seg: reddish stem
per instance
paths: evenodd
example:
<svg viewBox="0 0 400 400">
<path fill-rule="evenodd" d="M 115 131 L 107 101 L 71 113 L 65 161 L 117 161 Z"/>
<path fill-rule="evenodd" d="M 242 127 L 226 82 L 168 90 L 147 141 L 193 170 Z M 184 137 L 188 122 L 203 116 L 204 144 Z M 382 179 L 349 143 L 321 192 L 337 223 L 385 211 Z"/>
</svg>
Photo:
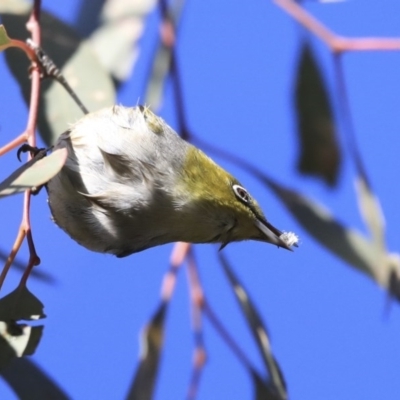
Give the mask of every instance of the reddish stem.
<svg viewBox="0 0 400 400">
<path fill-rule="evenodd" d="M 0 149 L 0 156 L 1 156 L 21 145 L 26 141 L 27 141 L 28 137 L 26 131 L 24 131 L 24 132 L 1 148 Z"/>
<path fill-rule="evenodd" d="M 190 244 L 181 242 L 175 243 L 175 245 L 171 255 L 170 262 L 170 270 L 165 274 L 162 285 L 161 292 L 161 297 L 164 302 L 168 302 L 171 298 L 173 294 L 176 284 L 177 274 L 181 266 L 186 258 L 190 248 Z"/>
<path fill-rule="evenodd" d="M 4 282 L 5 278 L 12 263 L 25 237 L 27 237 L 29 250 L 30 255 L 28 265 L 24 274 L 22 281 L 26 282 L 33 266 L 40 264 L 40 260 L 36 253 L 31 231 L 30 214 L 30 205 L 31 191 L 26 191 L 24 195 L 23 215 L 19 231 L 10 255 L 7 260 L 0 276 L 0 289 Z M 2 148 L 0 152 L 5 152 L 19 145 L 25 138 L 32 147 L 36 146 L 35 128 L 36 130 L 39 103 L 40 85 L 40 73 L 39 66 L 33 62 L 31 70 L 31 90 L 29 110 L 27 125 L 24 133 Z M 36 44 L 40 45 L 41 34 L 40 31 L 39 19 L 41 2 L 40 0 L 35 0 L 32 12 L 27 24 L 27 28 L 31 33 L 32 39 Z M 28 160 L 32 159 L 30 153 L 28 153 Z"/>
<path fill-rule="evenodd" d="M 304 9 L 301 5 L 294 1 L 290 0 L 273 0 L 277 5 L 283 9 L 304 27 L 322 40 L 330 48 L 332 52 L 338 53 L 348 51 L 375 51 L 396 50 L 400 50 L 400 38 L 348 38 L 337 35 L 320 22 Z"/>
<path fill-rule="evenodd" d="M 1 50 L 4 50 L 8 48 L 12 48 L 13 47 L 18 48 L 25 52 L 27 56 L 32 62 L 36 62 L 37 61 L 37 57 L 33 49 L 25 42 L 15 39 L 10 39 L 9 43 L 1 47 Z"/>
<path fill-rule="evenodd" d="M 184 92 L 183 93 L 182 75 L 180 72 L 179 65 L 177 61 L 176 44 L 176 28 L 170 15 L 168 8 L 168 2 L 165 0 L 160 0 L 159 4 L 163 20 L 162 19 L 161 32 L 161 40 L 166 47 L 170 49 L 171 55 L 169 70 L 172 79 L 173 89 L 173 93 L 175 102 L 180 135 L 183 139 L 188 140 L 190 139 L 190 132 L 188 128 L 187 115 L 185 111 Z"/>
<path fill-rule="evenodd" d="M 2 271 L 0 275 L 0 290 L 2 286 L 12 263 L 13 263 L 14 259 L 20 248 L 26 235 L 25 231 L 23 230 L 21 225 L 19 229 L 18 233 L 11 251 L 9 256 L 7 259 Z"/>
<path fill-rule="evenodd" d="M 193 330 L 194 334 L 195 346 L 193 357 L 193 367 L 192 374 L 188 390 L 187 399 L 190 400 L 195 399 L 197 394 L 203 369 L 207 358 L 206 350 L 204 344 L 204 337 L 202 323 L 202 310 L 204 303 L 204 295 L 199 276 L 196 260 L 193 253 L 193 249 L 192 248 L 188 256 L 188 267 L 187 271 L 191 297 L 192 321 Z"/>
</svg>

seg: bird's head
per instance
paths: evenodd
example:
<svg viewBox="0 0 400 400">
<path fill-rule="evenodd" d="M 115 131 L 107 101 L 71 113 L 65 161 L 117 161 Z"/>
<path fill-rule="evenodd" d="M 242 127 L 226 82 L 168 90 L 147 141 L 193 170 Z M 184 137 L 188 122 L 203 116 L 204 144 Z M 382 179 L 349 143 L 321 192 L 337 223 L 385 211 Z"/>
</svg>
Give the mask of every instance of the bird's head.
<svg viewBox="0 0 400 400">
<path fill-rule="evenodd" d="M 298 238 L 294 233 L 281 231 L 273 226 L 265 217 L 259 205 L 239 181 L 209 158 L 201 151 L 191 145 L 187 152 L 182 172 L 179 179 L 181 190 L 185 191 L 190 201 L 192 212 L 198 214 L 198 221 L 207 220 L 207 224 L 199 223 L 197 227 L 193 225 L 193 229 L 208 229 L 212 232 L 203 232 L 210 242 L 220 242 L 223 247 L 230 242 L 245 240 L 254 240 L 266 242 L 291 250 L 291 246 L 297 246 Z"/>
</svg>

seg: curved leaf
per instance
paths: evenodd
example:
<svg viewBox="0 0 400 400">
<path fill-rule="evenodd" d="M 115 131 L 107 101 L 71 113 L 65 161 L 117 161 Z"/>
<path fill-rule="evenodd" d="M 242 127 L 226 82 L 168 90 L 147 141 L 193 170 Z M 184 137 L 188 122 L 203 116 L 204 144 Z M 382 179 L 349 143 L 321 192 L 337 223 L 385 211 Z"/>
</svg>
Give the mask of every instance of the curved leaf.
<svg viewBox="0 0 400 400">
<path fill-rule="evenodd" d="M 264 181 L 281 200 L 291 213 L 297 220 L 318 242 L 348 263 L 371 277 L 380 285 L 390 290 L 390 283 L 394 276 L 400 277 L 400 261 L 397 255 L 388 253 L 375 243 L 356 231 L 346 227 L 334 219 L 333 217 L 327 210 L 317 203 L 294 191 L 284 187 L 269 179 L 265 178 Z M 397 291 L 392 293 L 399 297 L 400 292 Z"/>
<path fill-rule="evenodd" d="M 0 25 L 0 51 L 1 51 L 7 48 L 11 44 L 11 40 L 8 36 L 6 31 L 4 27 L 4 25 Z"/>
<path fill-rule="evenodd" d="M 115 89 L 109 73 L 104 69 L 88 43 L 83 42 L 73 29 L 65 23 L 46 12 L 41 12 L 42 42 L 41 46 L 61 71 L 69 84 L 76 93 L 84 105 L 91 111 L 95 111 L 106 106 L 114 105 L 115 101 Z M 53 80 L 45 80 L 42 84 L 42 94 L 40 101 L 38 120 L 39 133 L 47 145 L 53 144 L 61 133 L 67 130 L 70 124 L 81 118 L 82 112 L 69 95 L 59 83 Z M 24 54 L 11 49 L 5 53 L 6 59 L 10 69 L 20 85 L 26 102 L 29 102 L 30 86 L 28 72 L 29 63 Z M 25 26 L 28 16 L 27 14 L 1 14 L 2 19 L 11 37 L 25 39 L 27 35 Z"/>
<path fill-rule="evenodd" d="M 372 237 L 374 244 L 378 247 L 380 247 L 384 252 L 386 247 L 385 242 L 385 222 L 382 210 L 379 201 L 372 191 L 366 180 L 360 175 L 356 180 L 356 187 L 358 196 L 359 209 L 365 223 Z"/>
<path fill-rule="evenodd" d="M 0 320 L 0 369 L 2 369 L 11 363 L 13 359 L 29 355 L 33 355 L 41 339 L 43 330 L 43 326 L 30 326 L 23 324 L 18 324 L 13 321 L 5 322 Z"/>
<path fill-rule="evenodd" d="M 43 303 L 34 295 L 29 291 L 25 285 L 19 286 L 12 292 L 0 299 L 0 321 L 7 321 L 30 320 L 38 320 L 46 317 L 43 311 L 44 307 Z"/>
<path fill-rule="evenodd" d="M 0 13 L 24 14 L 28 13 L 31 9 L 32 7 L 32 3 L 26 0 L 1 0 L 0 5 Z"/>
<path fill-rule="evenodd" d="M 1 371 L 1 375 L 17 395 L 19 400 L 69 400 L 70 398 L 42 369 L 33 362 L 25 358 L 16 359 L 8 366 Z"/>
<path fill-rule="evenodd" d="M 144 20 L 150 11 L 154 8 L 155 0 L 141 0 L 133 2 L 129 0 L 121 0 L 117 2 L 114 0 L 107 0 L 104 5 L 101 14 L 101 25 L 91 33 L 88 42 L 103 66 L 117 81 L 125 81 L 130 75 L 138 54 L 138 42 L 141 37 L 144 27 Z"/>
<path fill-rule="evenodd" d="M 341 155 L 340 148 L 337 142 L 335 124 L 331 105 L 328 92 L 325 86 L 322 74 L 313 54 L 312 49 L 309 43 L 304 42 L 302 47 L 296 80 L 295 100 L 298 131 L 301 152 L 298 162 L 298 169 L 302 174 L 316 175 L 322 178 L 328 185 L 332 186 L 336 185 L 341 159 Z"/>
<path fill-rule="evenodd" d="M 37 320 L 45 317 L 43 310 L 44 306 L 37 297 L 32 294 L 24 284 L 18 286 L 15 290 L 4 297 L 0 299 L 0 339 L 0 369 L 9 364 L 13 358 L 34 354 L 42 336 L 43 326 L 29 326 L 25 324 L 19 324 L 15 321 L 24 320 Z"/>
<path fill-rule="evenodd" d="M 254 339 L 256 342 L 267 370 L 269 379 L 265 382 L 260 382 L 256 379 L 257 394 L 261 390 L 263 392 L 267 391 L 270 396 L 269 398 L 284 400 L 287 399 L 287 388 L 280 367 L 271 351 L 270 341 L 268 333 L 266 328 L 254 304 L 250 298 L 247 292 L 234 273 L 225 256 L 220 251 L 219 259 L 226 275 L 229 280 L 238 302 L 246 319 Z"/>
<path fill-rule="evenodd" d="M 276 393 L 271 390 L 271 386 L 268 381 L 267 383 L 265 380 L 261 379 L 259 375 L 253 372 L 252 371 L 251 375 L 253 383 L 255 395 L 255 400 L 282 400 L 282 397 L 281 397 Z"/>
<path fill-rule="evenodd" d="M 167 77 L 171 67 L 173 47 L 167 45 L 163 42 L 160 41 L 157 46 L 153 60 L 153 63 L 150 77 L 147 80 L 147 85 L 145 97 L 145 104 L 148 104 L 153 110 L 157 110 L 161 105 L 165 79 Z M 170 19 L 166 22 L 172 24 L 168 28 L 173 28 L 175 32 L 182 14 L 186 0 L 176 0 L 170 4 L 168 18 Z M 166 21 L 163 22 L 165 25 Z"/>
<path fill-rule="evenodd" d="M 135 375 L 134 380 L 127 396 L 127 400 L 151 400 L 153 397 L 154 388 L 159 366 L 160 355 L 163 344 L 164 330 L 164 323 L 167 307 L 167 302 L 162 302 L 159 308 L 142 334 L 142 351 L 141 360 Z"/>
<path fill-rule="evenodd" d="M 65 163 L 68 154 L 66 149 L 59 149 L 42 159 L 35 157 L 12 173 L 10 176 L 0 183 L 0 198 L 3 197 L 15 194 L 20 193 L 33 188 L 38 187 L 46 183 L 59 172 Z"/>
</svg>

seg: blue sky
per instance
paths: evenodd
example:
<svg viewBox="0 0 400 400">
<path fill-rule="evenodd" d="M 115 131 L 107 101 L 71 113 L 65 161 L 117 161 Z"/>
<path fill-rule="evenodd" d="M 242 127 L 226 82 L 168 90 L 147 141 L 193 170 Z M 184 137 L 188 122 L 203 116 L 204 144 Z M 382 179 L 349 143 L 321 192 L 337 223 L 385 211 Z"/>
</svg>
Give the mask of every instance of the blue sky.
<svg viewBox="0 0 400 400">
<path fill-rule="evenodd" d="M 319 246 L 292 218 L 278 200 L 252 177 L 236 166 L 214 158 L 241 181 L 258 201 L 271 222 L 281 229 L 295 231 L 300 236 L 301 246 L 293 254 L 262 243 L 231 243 L 224 251 L 242 281 L 251 294 L 271 334 L 273 351 L 283 370 L 291 400 L 317 400 L 397 398 L 400 389 L 398 374 L 400 367 L 400 317 L 398 304 L 392 302 L 389 308 L 386 294 L 371 281 Z M 295 170 L 297 147 L 292 93 L 300 41 L 299 30 L 290 18 L 269 1 L 245 2 L 236 0 L 212 2 L 190 0 L 187 5 L 179 36 L 178 58 L 182 73 L 185 102 L 190 128 L 203 139 L 251 161 L 279 181 L 323 203 L 345 224 L 366 233 L 358 211 L 354 188 L 355 169 L 346 146 L 345 132 L 340 132 L 343 160 L 338 188 L 331 190 L 315 179 L 301 177 Z M 92 253 L 78 245 L 52 223 L 44 191 L 32 201 L 32 220 L 35 243 L 42 261 L 41 268 L 54 276 L 57 283 L 50 285 L 31 279 L 27 287 L 45 304 L 44 336 L 34 358 L 74 399 L 120 399 L 126 394 L 138 361 L 139 347 L 138 334 L 156 309 L 163 275 L 167 271 L 172 244 L 153 249 L 122 259 Z M 344 64 L 357 140 L 375 192 L 379 196 L 386 219 L 388 249 L 393 252 L 399 251 L 398 230 L 400 218 L 396 171 L 400 165 L 398 154 L 400 122 L 398 107 L 400 56 L 397 52 L 346 54 Z M 182 269 L 168 316 L 165 347 L 156 399 L 184 398 L 190 375 L 193 345 L 186 275 Z M 352 0 L 335 4 L 308 3 L 308 9 L 336 32 L 351 36 L 399 36 L 398 21 L 400 2 L 393 0 L 384 2 Z M 212 327 L 205 321 L 205 343 L 209 356 L 199 390 L 199 399 L 252 399 L 252 385 L 247 373 Z M 211 305 L 255 365 L 261 370 L 262 363 L 230 289 L 217 262 L 215 246 L 203 245 L 195 248 L 206 296 Z M 5 143 L 23 130 L 27 114 L 18 87 L 0 57 L 1 144 Z M 143 80 L 155 38 L 157 19 L 153 14 L 146 29 L 141 53 L 132 79 L 121 88 L 118 101 L 126 106 L 135 105 L 143 96 Z M 21 196 L 2 199 L 0 245 L 9 250 L 18 229 L 23 201 Z M 44 0 L 43 7 L 73 25 L 79 1 L 71 1 L 64 5 Z M 329 51 L 315 39 L 314 44 L 329 87 L 334 92 L 333 67 Z M 176 123 L 171 85 L 167 85 L 161 115 L 174 127 Z M 14 153 L 0 159 L 3 176 L 19 165 Z M 10 271 L 2 295 L 14 289 L 20 272 Z M 0 380 L 1 399 L 16 399 L 11 391 Z M 25 246 L 19 256 L 28 259 Z M 333 98 L 337 106 L 341 99 Z"/>
</svg>

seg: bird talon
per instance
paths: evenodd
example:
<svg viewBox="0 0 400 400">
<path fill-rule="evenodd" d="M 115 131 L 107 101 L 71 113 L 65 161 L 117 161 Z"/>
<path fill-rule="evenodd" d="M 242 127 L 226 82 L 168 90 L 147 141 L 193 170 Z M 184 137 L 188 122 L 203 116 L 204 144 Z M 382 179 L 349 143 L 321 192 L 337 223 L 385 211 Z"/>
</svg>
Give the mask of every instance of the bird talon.
<svg viewBox="0 0 400 400">
<path fill-rule="evenodd" d="M 20 159 L 21 153 L 25 153 L 29 151 L 31 153 L 32 157 L 34 157 L 41 151 L 46 149 L 41 149 L 37 148 L 25 143 L 18 149 L 17 153 L 17 157 L 20 162 L 21 162 L 21 157 Z"/>
</svg>

